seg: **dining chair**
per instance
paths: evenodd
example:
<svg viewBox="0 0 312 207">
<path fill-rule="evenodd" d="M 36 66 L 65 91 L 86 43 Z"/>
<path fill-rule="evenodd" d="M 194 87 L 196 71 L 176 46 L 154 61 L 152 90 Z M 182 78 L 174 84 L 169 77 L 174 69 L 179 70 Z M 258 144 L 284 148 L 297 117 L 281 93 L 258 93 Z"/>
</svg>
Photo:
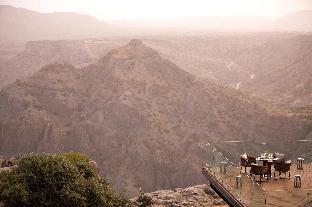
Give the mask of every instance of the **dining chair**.
<svg viewBox="0 0 312 207">
<path fill-rule="evenodd" d="M 251 178 L 254 177 L 254 180 L 256 180 L 255 175 L 256 176 L 257 175 L 261 176 L 260 177 L 260 184 L 262 180 L 261 179 L 266 176 L 268 182 L 268 175 L 267 177 L 269 168 L 268 166 L 263 166 L 252 163 L 251 166 L 250 174 Z M 255 176 L 253 176 L 254 174 Z"/>
<path fill-rule="evenodd" d="M 247 167 L 251 167 L 252 162 L 253 163 L 256 163 L 256 158 L 248 155 L 246 156 L 242 155 L 241 158 L 241 171 L 243 166 L 245 168 L 245 172 L 246 174 L 246 169 Z"/>
<path fill-rule="evenodd" d="M 291 160 L 289 160 L 289 161 L 277 163 L 274 164 L 275 171 L 274 174 L 274 180 L 275 178 L 275 174 L 276 170 L 278 172 L 281 179 L 287 179 L 286 178 L 286 174 L 287 172 L 289 173 L 288 177 L 290 180 L 290 174 Z M 282 173 L 285 174 L 285 177 L 283 178 L 281 176 Z"/>
</svg>

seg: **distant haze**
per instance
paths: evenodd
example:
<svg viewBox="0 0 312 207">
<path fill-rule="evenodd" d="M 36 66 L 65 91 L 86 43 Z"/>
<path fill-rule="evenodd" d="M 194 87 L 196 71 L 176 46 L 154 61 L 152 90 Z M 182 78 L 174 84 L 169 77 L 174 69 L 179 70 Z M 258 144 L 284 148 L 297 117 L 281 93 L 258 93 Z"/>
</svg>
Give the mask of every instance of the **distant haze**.
<svg viewBox="0 0 312 207">
<path fill-rule="evenodd" d="M 133 19 L 167 19 L 196 16 L 263 16 L 271 19 L 275 19 L 295 11 L 302 10 L 312 10 L 312 0 L 230 0 L 159 0 L 93 0 L 89 1 L 85 0 L 0 0 L 0 4 L 6 4 L 18 7 L 22 7 L 41 12 L 74 12 L 88 14 L 93 16 L 101 20 L 124 19 L 128 20 Z"/>
</svg>

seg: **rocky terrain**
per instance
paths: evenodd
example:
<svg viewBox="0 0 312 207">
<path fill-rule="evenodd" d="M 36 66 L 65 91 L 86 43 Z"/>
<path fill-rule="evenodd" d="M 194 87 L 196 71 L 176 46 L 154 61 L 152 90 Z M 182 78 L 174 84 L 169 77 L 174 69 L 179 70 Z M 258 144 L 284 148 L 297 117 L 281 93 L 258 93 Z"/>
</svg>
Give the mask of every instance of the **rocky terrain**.
<svg viewBox="0 0 312 207">
<path fill-rule="evenodd" d="M 196 207 L 204 206 L 211 207 L 224 207 L 228 206 L 209 186 L 205 185 L 198 185 L 193 187 L 183 188 L 179 188 L 172 190 L 162 190 L 144 194 L 145 195 L 151 198 L 153 203 L 152 207 Z M 137 201 L 134 198 L 133 201 Z"/>
<path fill-rule="evenodd" d="M 162 189 L 169 189 L 203 183 L 203 178 L 200 172 L 206 155 L 204 146 L 209 141 L 230 157 L 234 158 L 235 148 L 223 144 L 225 140 L 245 140 L 251 143 L 245 150 L 253 153 L 263 150 L 260 142 L 268 142 L 267 149 L 281 151 L 296 156 L 302 148 L 293 148 L 286 144 L 298 139 L 304 139 L 311 128 L 295 117 L 291 117 L 283 111 L 279 111 L 260 101 L 242 94 L 236 90 L 220 86 L 214 83 L 198 79 L 162 57 L 154 50 L 148 47 L 138 40 L 133 40 L 128 44 L 113 50 L 93 64 L 80 68 L 67 64 L 53 64 L 44 67 L 28 78 L 7 86 L 0 92 L 0 152 L 7 156 L 34 151 L 81 151 L 95 158 L 103 173 L 108 176 L 119 189 L 125 189 L 132 195 L 136 195 L 141 187 L 146 192 Z"/>
<path fill-rule="evenodd" d="M 242 33 L 238 34 L 213 34 L 205 36 L 193 36 L 187 37 L 146 40 L 147 44 L 159 51 L 165 57 L 167 57 L 183 69 L 196 76 L 202 78 L 206 78 L 212 81 L 238 89 L 246 93 L 269 101 L 280 106 L 287 108 L 310 106 L 312 99 L 311 86 L 312 80 L 311 67 L 312 41 L 311 34 L 264 33 Z"/>
<path fill-rule="evenodd" d="M 204 36 L 186 36 L 178 37 L 170 36 L 144 37 L 143 42 L 159 51 L 162 57 L 168 59 L 186 71 L 202 79 L 208 79 L 219 84 L 229 86 L 245 93 L 268 101 L 281 107 L 293 109 L 311 106 L 312 96 L 311 64 L 312 44 L 310 34 L 272 33 L 242 33 L 236 34 L 215 32 Z M 129 38 L 109 38 L 105 39 L 98 39 L 67 41 L 40 41 L 27 43 L 25 49 L 9 57 L 5 57 L 5 52 L 10 45 L 3 45 L 1 55 L 6 61 L 0 59 L 0 89 L 6 85 L 13 82 L 17 79 L 28 77 L 45 65 L 57 62 L 72 64 L 76 67 L 81 67 L 97 61 L 111 50 L 126 43 Z"/>
<path fill-rule="evenodd" d="M 56 63 L 65 63 L 70 64 L 76 67 L 83 67 L 96 61 L 110 50 L 119 46 L 123 43 L 125 43 L 125 40 L 115 40 L 113 39 L 109 40 L 105 40 L 97 41 L 97 45 L 91 40 L 57 40 L 53 41 L 49 40 L 39 41 L 30 41 L 26 43 L 23 49 L 17 49 L 14 51 L 6 51 L 14 45 L 13 43 L 9 43 L 0 45 L 0 57 L 4 57 L 2 61 L 0 58 L 0 89 L 18 79 L 21 80 L 32 75 L 46 65 Z M 8 57 L 5 57 L 6 54 L 12 54 Z M 100 41 L 101 47 L 97 46 Z"/>
<path fill-rule="evenodd" d="M 291 13 L 274 21 L 257 17 L 253 18 L 234 17 L 228 18 L 206 17 L 191 18 L 161 21 L 157 28 L 164 28 L 165 35 L 161 35 L 149 26 L 158 24 L 156 20 L 153 24 L 144 21 L 123 23 L 118 27 L 109 25 L 90 16 L 72 13 L 41 13 L 34 11 L 0 4 L 0 89 L 16 80 L 31 76 L 35 72 L 47 64 L 58 62 L 65 62 L 78 67 L 85 66 L 96 61 L 111 49 L 121 45 L 128 41 L 129 36 L 138 35 L 148 35 L 143 38 L 145 43 L 160 52 L 163 58 L 167 58 L 188 72 L 200 78 L 207 78 L 212 81 L 238 89 L 250 95 L 254 95 L 285 108 L 296 111 L 303 107 L 311 107 L 312 96 L 311 79 L 311 50 L 312 46 L 311 29 L 312 11 L 299 11 Z M 239 32 L 215 32 L 205 30 L 204 28 L 217 28 L 221 21 L 230 28 L 245 24 L 245 30 L 241 28 Z M 180 36 L 166 30 L 166 25 L 170 27 L 185 28 Z M 246 29 L 250 26 L 257 27 L 256 32 Z M 26 44 L 25 49 L 21 51 L 21 44 Z M 57 41 L 37 41 L 45 39 L 55 40 Z M 36 39 L 37 42 L 24 42 Z M 118 24 L 112 20 L 111 25 Z M 188 24 L 193 26 L 189 28 Z"/>
</svg>

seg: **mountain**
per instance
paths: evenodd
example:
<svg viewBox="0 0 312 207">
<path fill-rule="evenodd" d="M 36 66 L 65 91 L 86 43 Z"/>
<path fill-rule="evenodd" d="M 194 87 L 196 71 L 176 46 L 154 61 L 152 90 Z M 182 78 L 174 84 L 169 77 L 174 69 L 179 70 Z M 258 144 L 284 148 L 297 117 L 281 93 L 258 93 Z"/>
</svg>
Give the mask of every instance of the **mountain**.
<svg viewBox="0 0 312 207">
<path fill-rule="evenodd" d="M 205 78 L 220 84 L 229 86 L 242 91 L 247 94 L 263 99 L 285 108 L 297 108 L 309 106 L 312 100 L 311 91 L 311 52 L 312 45 L 311 34 L 269 33 L 218 33 L 214 32 L 203 36 L 187 35 L 178 37 L 172 36 L 143 37 L 145 43 L 159 51 L 162 57 L 167 58 L 188 72 L 200 78 Z M 6 48 L 14 48 L 14 45 L 4 45 L 0 56 L 4 57 L 0 62 L 0 89 L 18 79 L 22 80 L 31 75 L 47 64 L 57 62 L 61 63 L 66 62 L 77 67 L 81 67 L 97 61 L 110 50 L 126 43 L 130 39 L 125 38 L 114 38 L 79 40 L 32 41 L 26 44 L 25 49 L 15 55 Z"/>
<path fill-rule="evenodd" d="M 203 36 L 195 36 L 156 38 L 146 38 L 145 40 L 148 45 L 158 50 L 162 56 L 168 58 L 182 68 L 192 74 L 200 78 L 205 78 L 220 84 L 229 86 L 238 89 L 247 94 L 255 96 L 269 101 L 285 108 L 302 107 L 311 105 L 312 97 L 311 90 L 312 76 L 311 72 L 312 62 L 312 38 L 311 34 L 271 33 L 243 33 L 233 34 L 229 33 L 221 34 L 212 34 Z"/>
<path fill-rule="evenodd" d="M 0 93 L 0 153 L 6 156 L 35 151 L 81 151 L 95 158 L 102 170 L 119 189 L 125 189 L 133 195 L 138 194 L 140 186 L 146 192 L 161 189 L 188 186 L 204 181 L 200 171 L 206 155 L 205 146 L 208 141 L 231 158 L 236 159 L 237 149 L 223 141 L 236 139 L 251 143 L 245 150 L 254 153 L 264 150 L 261 142 L 267 142 L 267 150 L 282 151 L 294 157 L 304 149 L 290 144 L 299 139 L 304 139 L 309 131 L 309 127 L 296 118 L 275 110 L 257 100 L 243 95 L 238 91 L 209 82 L 198 79 L 162 57 L 154 50 L 148 47 L 138 40 L 133 40 L 128 44 L 111 51 L 97 62 L 80 69 L 68 64 L 54 64 L 46 66 L 25 80 L 16 82 L 5 87 Z"/>
<path fill-rule="evenodd" d="M 1 41 L 27 41 L 31 40 L 54 39 L 75 39 L 82 38 L 101 37 L 105 35 L 111 35 L 114 29 L 114 27 L 100 21 L 90 16 L 81 14 L 60 12 L 50 13 L 41 13 L 31 10 L 4 5 L 0 5 L 0 37 Z"/>
<path fill-rule="evenodd" d="M 308 32 L 312 32 L 311 15 L 312 11 L 298 11 L 285 16 L 277 20 L 270 20 L 264 17 L 228 16 L 223 17 L 213 16 L 190 17 L 162 20 L 112 20 L 107 23 L 101 21 L 91 16 L 77 13 L 64 12 L 42 13 L 22 8 L 18 8 L 7 5 L 0 5 L 0 42 L 22 42 L 34 40 L 49 40 L 93 38 L 99 38 L 111 36 L 132 36 L 168 34 L 191 33 L 201 34 L 208 31 L 233 31 L 237 32 L 250 31 L 256 32 L 263 31 L 287 31 Z"/>
<path fill-rule="evenodd" d="M 312 10 L 306 10 L 304 11 L 297 11 L 286 15 L 275 20 L 271 20 L 265 17 L 257 16 L 205 16 L 187 17 L 171 19 L 157 20 L 142 19 L 134 20 L 112 20 L 109 22 L 113 25 L 119 26 L 121 27 L 146 28 L 150 29 L 157 28 L 162 30 L 165 29 L 177 30 L 185 32 L 192 32 L 196 34 L 202 34 L 208 31 L 247 32 L 245 31 L 254 32 L 270 32 L 268 31 L 283 32 L 287 31 L 292 32 L 312 32 Z"/>
<path fill-rule="evenodd" d="M 189 17 L 172 19 L 156 20 L 141 19 L 137 20 L 111 20 L 110 24 L 122 27 L 147 28 L 151 29 L 153 28 L 157 28 L 161 30 L 166 29 L 169 31 L 176 30 L 187 32 L 193 31 L 197 31 L 202 32 L 206 30 L 227 31 L 257 31 L 266 31 L 271 29 L 272 22 L 268 19 L 264 17 L 255 17 L 233 16 L 226 16 L 222 17 L 216 16 L 201 16 L 197 17 Z"/>
<path fill-rule="evenodd" d="M 312 31 L 312 10 L 301 10 L 303 11 L 298 11 L 288 14 L 281 18 L 275 21 L 275 28 L 277 29 L 289 31 L 293 31 L 310 32 Z"/>
<path fill-rule="evenodd" d="M 24 49 L 9 57 L 2 60 L 0 58 L 0 91 L 5 86 L 13 82 L 17 79 L 21 80 L 32 75 L 44 66 L 53 63 L 66 63 L 71 64 L 76 67 L 83 67 L 98 60 L 102 55 L 107 53 L 110 50 L 126 42 L 123 40 L 103 40 L 99 41 L 85 40 L 44 40 L 40 41 L 30 41 L 25 44 Z M 5 57 L 6 54 L 13 54 L 5 48 L 12 48 L 12 44 L 3 45 L 3 51 L 0 56 Z M 96 46 L 100 41 L 100 47 Z"/>
</svg>

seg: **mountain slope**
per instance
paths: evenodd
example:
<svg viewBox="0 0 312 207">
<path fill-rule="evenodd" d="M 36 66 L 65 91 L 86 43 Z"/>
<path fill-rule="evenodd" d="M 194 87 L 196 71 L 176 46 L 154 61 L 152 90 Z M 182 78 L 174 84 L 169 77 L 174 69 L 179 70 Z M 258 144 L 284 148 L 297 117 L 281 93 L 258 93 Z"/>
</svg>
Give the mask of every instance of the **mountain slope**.
<svg viewBox="0 0 312 207">
<path fill-rule="evenodd" d="M 106 24 L 92 17 L 91 16 L 73 13 L 40 13 L 35 11 L 4 5 L 0 5 L 0 37 L 1 41 L 26 41 L 31 40 L 54 39 L 69 39 L 97 37 L 109 34 L 112 34 L 113 27 Z"/>
<path fill-rule="evenodd" d="M 296 107 L 309 106 L 312 100 L 311 91 L 311 69 L 312 39 L 310 34 L 265 33 L 242 33 L 240 34 L 213 34 L 205 36 L 155 39 L 145 39 L 147 44 L 161 52 L 163 57 L 167 57 L 180 67 L 198 77 L 209 79 L 217 83 L 230 86 L 234 88 L 239 89 L 245 93 L 256 96 L 269 101 L 277 105 L 285 107 Z"/>
<path fill-rule="evenodd" d="M 119 41 L 101 40 L 101 47 L 96 47 L 92 40 L 44 40 L 42 41 L 30 41 L 26 43 L 24 50 L 13 56 L 2 61 L 0 59 L 0 91 L 5 86 L 13 82 L 17 79 L 23 79 L 32 75 L 44 66 L 53 63 L 68 63 L 73 65 L 76 67 L 83 67 L 98 60 L 102 54 L 106 54 L 110 50 L 126 42 L 124 41 Z M 10 45 L 5 48 L 12 46 Z"/>
<path fill-rule="evenodd" d="M 104 173 L 111 178 L 114 184 L 121 189 L 125 188 L 132 194 L 137 194 L 140 186 L 146 192 L 154 190 L 185 186 L 203 182 L 200 170 L 206 155 L 203 147 L 208 142 L 214 144 L 231 158 L 235 157 L 235 149 L 224 145 L 223 141 L 236 139 L 251 142 L 246 150 L 253 153 L 262 150 L 260 142 L 268 142 L 268 150 L 291 152 L 290 156 L 296 156 L 299 149 L 294 149 L 289 145 L 283 145 L 279 143 L 290 143 L 297 139 L 304 139 L 309 129 L 297 119 L 270 111 L 267 107 L 233 90 L 208 82 L 199 80 L 162 57 L 155 51 L 138 40 L 132 40 L 129 44 L 111 51 L 96 63 L 80 69 L 67 64 L 57 64 L 46 66 L 25 81 L 18 81 L 4 88 L 0 93 L 0 153 L 6 155 L 36 151 L 61 151 L 76 150 L 84 152 L 94 157 Z"/>
<path fill-rule="evenodd" d="M 206 36 L 164 37 L 150 38 L 146 37 L 144 40 L 147 44 L 159 51 L 164 58 L 168 58 L 173 62 L 183 69 L 200 78 L 207 78 L 214 82 L 229 86 L 241 90 L 245 93 L 259 97 L 286 108 L 302 107 L 309 106 L 312 100 L 311 93 L 311 47 L 312 49 L 311 35 L 307 34 L 265 33 L 254 33 L 224 34 L 212 33 Z M 45 65 L 57 62 L 66 62 L 72 64 L 76 67 L 80 67 L 94 62 L 104 55 L 111 49 L 123 44 L 129 39 L 125 38 L 109 38 L 100 40 L 54 41 L 39 41 L 27 43 L 24 51 L 13 57 L 0 62 L 0 89 L 6 85 L 13 82 L 17 79 L 22 79 L 31 75 Z"/>
</svg>

